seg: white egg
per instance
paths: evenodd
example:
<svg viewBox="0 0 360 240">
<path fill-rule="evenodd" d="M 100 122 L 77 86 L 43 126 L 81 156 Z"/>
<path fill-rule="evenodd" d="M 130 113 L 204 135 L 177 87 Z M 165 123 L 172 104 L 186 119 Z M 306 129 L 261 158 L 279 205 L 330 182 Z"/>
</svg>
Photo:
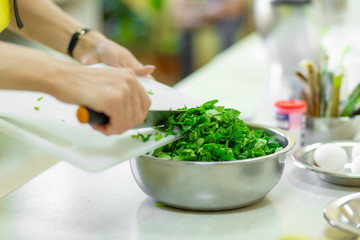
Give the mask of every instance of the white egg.
<svg viewBox="0 0 360 240">
<path fill-rule="evenodd" d="M 352 173 L 360 173 L 360 155 L 355 158 L 353 160 L 351 164 L 351 169 Z"/>
<path fill-rule="evenodd" d="M 315 151 L 314 155 L 314 159 L 317 165 L 325 170 L 330 171 L 338 171 L 342 169 L 346 163 L 347 161 L 347 154 L 343 148 L 335 144 L 331 143 L 327 143 L 322 145 L 318 148 Z"/>
<path fill-rule="evenodd" d="M 360 155 L 360 143 L 356 144 L 352 149 L 352 159 L 354 159 L 358 156 Z"/>
</svg>

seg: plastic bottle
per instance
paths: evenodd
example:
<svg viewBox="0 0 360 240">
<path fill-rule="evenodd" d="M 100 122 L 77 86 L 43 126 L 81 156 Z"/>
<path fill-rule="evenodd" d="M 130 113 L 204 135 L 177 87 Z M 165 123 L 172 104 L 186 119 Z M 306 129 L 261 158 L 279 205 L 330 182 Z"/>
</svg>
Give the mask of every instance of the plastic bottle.
<svg viewBox="0 0 360 240">
<path fill-rule="evenodd" d="M 294 137 L 296 142 L 294 150 L 295 149 L 302 146 L 302 138 L 303 130 L 305 125 L 305 121 L 306 103 L 302 100 L 293 99 L 289 100 L 282 100 L 275 102 L 276 114 L 276 126 L 290 133 Z"/>
</svg>

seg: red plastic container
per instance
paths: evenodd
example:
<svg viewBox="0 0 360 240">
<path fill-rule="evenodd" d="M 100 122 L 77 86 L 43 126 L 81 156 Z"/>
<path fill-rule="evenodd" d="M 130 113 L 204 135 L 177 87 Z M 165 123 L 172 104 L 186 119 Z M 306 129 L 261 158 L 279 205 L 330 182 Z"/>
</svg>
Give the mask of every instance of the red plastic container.
<svg viewBox="0 0 360 240">
<path fill-rule="evenodd" d="M 275 103 L 276 111 L 276 121 L 277 127 L 287 131 L 294 136 L 297 146 L 302 146 L 302 135 L 305 123 L 306 103 L 302 100 L 292 99 L 290 100 L 280 100 Z"/>
</svg>

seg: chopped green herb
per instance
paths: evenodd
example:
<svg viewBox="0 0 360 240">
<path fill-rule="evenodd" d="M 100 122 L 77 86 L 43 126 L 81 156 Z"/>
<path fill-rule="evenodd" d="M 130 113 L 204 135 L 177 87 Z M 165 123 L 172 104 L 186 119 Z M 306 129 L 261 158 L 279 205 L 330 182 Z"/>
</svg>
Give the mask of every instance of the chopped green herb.
<svg viewBox="0 0 360 240">
<path fill-rule="evenodd" d="M 155 141 L 158 141 L 163 138 L 163 135 L 161 134 L 156 134 L 155 139 Z"/>
<path fill-rule="evenodd" d="M 159 202 L 156 202 L 153 204 L 157 207 L 164 207 L 165 205 L 163 203 Z"/>
<path fill-rule="evenodd" d="M 43 98 L 43 96 L 42 96 L 38 98 L 37 101 L 41 101 Z"/>
<path fill-rule="evenodd" d="M 214 106 L 219 100 L 213 100 L 205 103 L 201 106 L 189 109 L 183 108 L 186 112 L 177 115 L 171 116 L 163 126 L 156 128 L 165 132 L 165 137 L 169 135 L 176 135 L 173 129 L 178 129 L 183 138 L 155 150 L 152 156 L 168 159 L 187 161 L 222 161 L 237 160 L 264 156 L 278 151 L 282 149 L 278 142 L 273 138 L 268 136 L 260 129 L 256 130 L 251 129 L 239 118 L 240 112 L 237 110 L 220 106 Z"/>
<path fill-rule="evenodd" d="M 153 134 L 149 134 L 145 137 L 143 134 L 139 133 L 137 134 L 139 135 L 133 135 L 130 137 L 135 138 L 139 138 L 140 137 L 141 138 L 143 142 L 147 142 L 150 138 L 152 135 Z"/>
<path fill-rule="evenodd" d="M 34 109 L 38 111 L 39 111 L 40 107 L 39 106 L 35 106 Z"/>
<path fill-rule="evenodd" d="M 153 95 L 154 94 L 150 88 L 147 92 L 149 95 Z"/>
</svg>

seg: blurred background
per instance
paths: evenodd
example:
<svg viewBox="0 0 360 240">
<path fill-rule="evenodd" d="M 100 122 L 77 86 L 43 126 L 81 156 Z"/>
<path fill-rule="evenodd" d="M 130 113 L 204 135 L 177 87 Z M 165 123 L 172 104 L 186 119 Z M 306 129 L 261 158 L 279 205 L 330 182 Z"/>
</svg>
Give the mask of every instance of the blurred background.
<svg viewBox="0 0 360 240">
<path fill-rule="evenodd" d="M 136 55 L 143 63 L 156 65 L 157 69 L 154 75 L 156 79 L 169 85 L 173 85 L 192 72 L 208 62 L 217 54 L 245 36 L 254 30 L 251 12 L 252 0 L 54 0 L 59 6 L 79 20 L 92 28 L 98 29 L 111 39 L 126 47 Z M 0 38 L 17 42 L 28 45 L 34 45 L 47 51 L 52 51 L 32 42 L 17 37 L 6 31 Z"/>
<path fill-rule="evenodd" d="M 244 0 L 132 0 L 103 0 L 102 5 L 105 24 L 103 30 L 108 37 L 121 44 L 128 47 L 142 62 L 154 64 L 158 67 L 154 76 L 160 81 L 172 85 L 209 61 L 212 57 L 252 31 L 253 27 L 250 14 L 251 1 Z"/>
<path fill-rule="evenodd" d="M 360 36 L 357 24 L 360 20 L 358 12 L 360 1 L 356 0 L 52 0 L 67 12 L 88 26 L 103 32 L 106 36 L 129 49 L 143 64 L 152 64 L 157 66 L 154 76 L 159 81 L 171 86 L 177 83 L 193 72 L 206 64 L 218 54 L 247 36 L 256 34 L 261 37 L 266 48 L 269 60 L 269 92 L 275 97 L 285 99 L 290 97 L 299 98 L 301 86 L 294 73 L 300 70 L 299 64 L 302 59 L 310 59 L 316 62 L 325 54 L 329 57 L 328 66 L 331 71 L 341 71 L 345 66 L 353 71 L 347 75 L 354 77 L 360 63 L 360 52 L 359 48 Z M 51 52 L 61 58 L 71 59 L 43 46 L 19 37 L 5 31 L 0 37 L 1 39 L 32 46 Z M 358 80 L 352 80 L 347 85 L 343 83 L 343 88 L 353 89 Z M 344 51 L 353 50 L 344 57 Z"/>
</svg>

